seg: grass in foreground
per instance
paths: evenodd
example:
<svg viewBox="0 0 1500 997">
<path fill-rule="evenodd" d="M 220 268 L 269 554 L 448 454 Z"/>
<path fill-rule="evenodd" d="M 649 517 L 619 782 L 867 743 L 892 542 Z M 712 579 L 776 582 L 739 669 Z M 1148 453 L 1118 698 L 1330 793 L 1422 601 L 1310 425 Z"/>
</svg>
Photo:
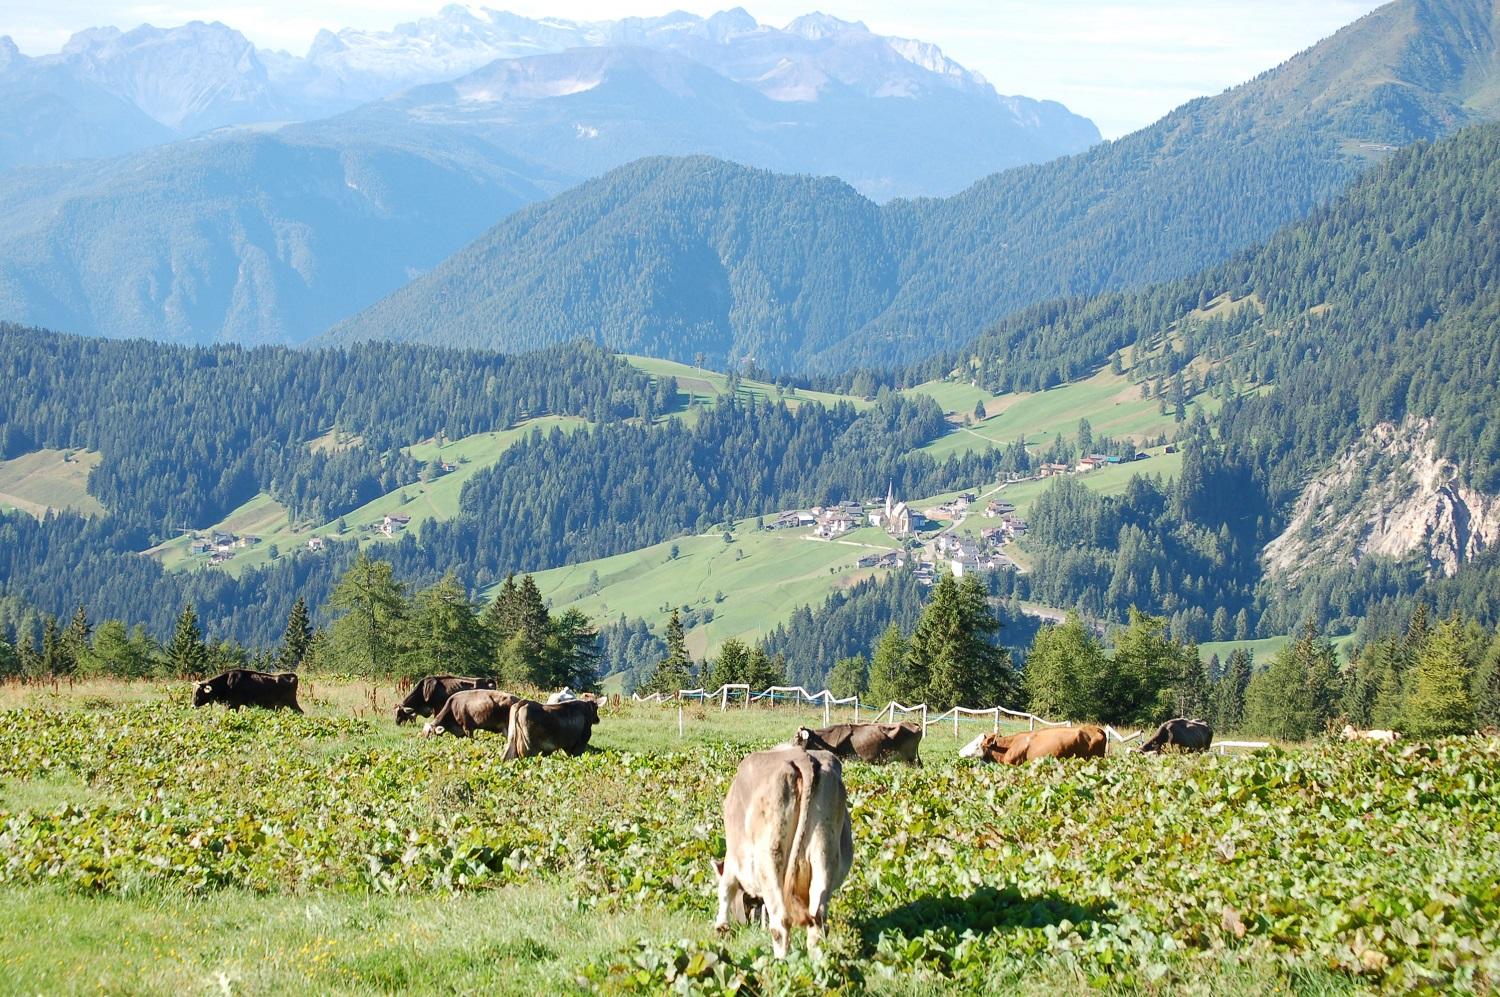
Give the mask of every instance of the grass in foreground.
<svg viewBox="0 0 1500 997">
<path fill-rule="evenodd" d="M 835 899 L 827 959 L 773 965 L 762 929 L 713 936 L 711 858 L 723 849 L 717 808 L 741 753 L 786 736 L 797 715 L 689 710 L 688 738 L 676 739 L 676 711 L 633 705 L 606 715 L 590 755 L 498 763 L 498 738 L 426 740 L 344 711 L 364 695 L 328 689 L 309 717 L 186 709 L 178 686 L 118 706 L 105 701 L 8 711 L 0 720 L 0 911 L 15 927 L 0 937 L 0 987 L 13 991 L 449 992 L 496 989 L 506 992 L 710 990 L 925 993 L 1107 989 L 1163 993 L 1334 992 L 1380 987 L 1488 990 L 1499 967 L 1500 741 L 1476 739 L 1400 747 L 1326 745 L 1240 757 L 1135 756 L 1014 769 L 966 764 L 930 740 L 924 769 L 846 767 L 857 846 L 852 877 Z"/>
</svg>

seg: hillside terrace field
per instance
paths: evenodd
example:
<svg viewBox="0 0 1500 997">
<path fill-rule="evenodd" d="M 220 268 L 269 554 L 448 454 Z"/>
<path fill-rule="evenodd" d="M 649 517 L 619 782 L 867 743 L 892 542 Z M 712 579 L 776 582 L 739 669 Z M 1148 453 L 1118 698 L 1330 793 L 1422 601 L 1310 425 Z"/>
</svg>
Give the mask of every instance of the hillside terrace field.
<svg viewBox="0 0 1500 997">
<path fill-rule="evenodd" d="M 674 706 L 606 708 L 589 754 L 500 763 L 498 737 L 424 739 L 387 719 L 392 692 L 311 677 L 303 692 L 308 716 L 186 708 L 187 683 L 0 689 L 0 916 L 0 989 L 10 992 L 549 993 L 566 991 L 932 994 L 1013 992 L 1348 993 L 1380 989 L 1488 992 L 1499 969 L 1500 741 L 1478 737 L 1396 747 L 1320 744 L 1225 756 L 1143 756 L 1126 751 L 1088 762 L 1041 762 L 1013 770 L 956 759 L 953 735 L 934 726 L 923 745 L 924 769 L 845 765 L 856 847 L 850 878 L 833 899 L 824 960 L 810 962 L 799 942 L 786 964 L 772 962 L 765 929 L 748 926 L 715 936 L 712 858 L 722 854 L 721 799 L 741 755 L 785 739 L 816 711 L 686 709 L 684 738 L 678 738 Z"/>
<path fill-rule="evenodd" d="M 40 518 L 50 510 L 71 510 L 86 515 L 103 515 L 106 511 L 100 502 L 87 492 L 88 476 L 101 458 L 99 452 L 46 449 L 22 455 L 10 460 L 0 460 L 0 509 L 17 509 Z"/>
<path fill-rule="evenodd" d="M 462 487 L 478 472 L 492 465 L 506 449 L 536 429 L 546 432 L 557 426 L 570 433 L 587 423 L 576 417 L 541 417 L 502 431 L 475 434 L 441 445 L 430 439 L 407 448 L 407 452 L 421 463 L 435 458 L 455 465 L 455 470 L 428 482 L 417 482 L 377 498 L 342 516 L 349 533 L 364 536 L 369 544 L 388 539 L 373 531 L 388 514 L 400 513 L 412 517 L 407 529 L 415 529 L 428 519 L 446 520 L 457 515 Z M 270 547 L 276 545 L 283 554 L 304 546 L 311 537 L 337 535 L 337 519 L 314 527 L 291 523 L 283 505 L 261 492 L 217 524 L 194 533 L 209 535 L 216 531 L 261 537 L 260 545 L 235 551 L 236 556 L 221 568 L 235 575 L 270 560 Z M 208 556 L 191 554 L 192 535 L 185 534 L 149 550 L 169 569 L 187 569 L 207 565 Z"/>
<path fill-rule="evenodd" d="M 631 366 L 654 377 L 670 376 L 676 378 L 679 391 L 685 396 L 688 405 L 712 405 L 728 393 L 727 374 L 669 360 L 635 355 L 621 355 Z M 761 401 L 784 402 L 793 410 L 805 402 L 814 401 L 831 406 L 840 402 L 848 402 L 859 408 L 867 408 L 872 402 L 856 396 L 792 388 L 779 393 L 776 385 L 745 378 L 740 381 L 738 395 L 742 398 L 753 397 Z"/>
</svg>

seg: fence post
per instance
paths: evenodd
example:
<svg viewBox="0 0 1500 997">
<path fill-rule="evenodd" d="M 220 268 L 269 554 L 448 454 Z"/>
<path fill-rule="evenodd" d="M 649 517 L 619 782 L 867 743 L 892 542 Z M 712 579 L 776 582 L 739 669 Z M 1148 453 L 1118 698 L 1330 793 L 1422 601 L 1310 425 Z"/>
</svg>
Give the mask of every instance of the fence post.
<svg viewBox="0 0 1500 997">
<path fill-rule="evenodd" d="M 854 701 L 854 721 L 857 725 L 859 722 L 859 708 L 860 704 L 857 694 Z"/>
<path fill-rule="evenodd" d="M 1000 722 L 1000 711 L 999 707 L 996 707 L 994 713 L 994 721 L 993 726 L 994 732 L 998 734 Z"/>
<path fill-rule="evenodd" d="M 683 709 L 680 698 L 678 704 L 678 715 L 679 737 L 680 738 L 684 737 L 684 724 Z"/>
<path fill-rule="evenodd" d="M 749 688 L 747 684 L 745 691 L 743 710 L 748 712 L 751 696 Z"/>
<path fill-rule="evenodd" d="M 928 724 L 928 713 L 927 704 L 923 703 L 921 706 L 922 723 L 924 734 Z"/>
<path fill-rule="evenodd" d="M 824 713 L 824 719 L 825 727 L 830 725 L 830 703 L 829 698 L 825 695 L 823 703 Z"/>
<path fill-rule="evenodd" d="M 1029 729 L 1034 732 L 1036 728 L 1036 719 L 1034 715 L 1029 715 L 1028 720 L 1029 725 Z"/>
</svg>

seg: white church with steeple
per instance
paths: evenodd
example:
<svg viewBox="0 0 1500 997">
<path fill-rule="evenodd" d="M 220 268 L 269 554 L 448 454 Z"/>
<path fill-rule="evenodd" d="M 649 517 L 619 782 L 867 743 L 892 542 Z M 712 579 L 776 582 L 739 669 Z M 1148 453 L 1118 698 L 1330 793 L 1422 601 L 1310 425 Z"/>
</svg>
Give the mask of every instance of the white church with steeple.
<svg viewBox="0 0 1500 997">
<path fill-rule="evenodd" d="M 871 514 L 872 525 L 884 528 L 891 536 L 902 538 L 909 536 L 912 531 L 912 514 L 904 501 L 895 502 L 892 484 L 888 484 L 888 493 L 885 500 L 884 508 Z"/>
</svg>

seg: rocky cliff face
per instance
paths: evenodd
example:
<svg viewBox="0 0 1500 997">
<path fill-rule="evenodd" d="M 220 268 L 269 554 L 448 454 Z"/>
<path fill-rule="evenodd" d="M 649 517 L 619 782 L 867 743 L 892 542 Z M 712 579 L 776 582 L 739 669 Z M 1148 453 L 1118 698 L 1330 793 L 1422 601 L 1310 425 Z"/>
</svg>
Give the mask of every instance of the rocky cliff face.
<svg viewBox="0 0 1500 997">
<path fill-rule="evenodd" d="M 1420 553 L 1435 574 L 1452 575 L 1469 559 L 1500 541 L 1500 497 L 1475 491 L 1460 483 L 1455 464 L 1439 455 L 1431 420 L 1409 420 L 1401 426 L 1382 423 L 1303 490 L 1288 528 L 1268 545 L 1262 555 L 1267 571 L 1293 582 L 1309 568 L 1356 564 L 1367 555 L 1401 558 Z"/>
</svg>

